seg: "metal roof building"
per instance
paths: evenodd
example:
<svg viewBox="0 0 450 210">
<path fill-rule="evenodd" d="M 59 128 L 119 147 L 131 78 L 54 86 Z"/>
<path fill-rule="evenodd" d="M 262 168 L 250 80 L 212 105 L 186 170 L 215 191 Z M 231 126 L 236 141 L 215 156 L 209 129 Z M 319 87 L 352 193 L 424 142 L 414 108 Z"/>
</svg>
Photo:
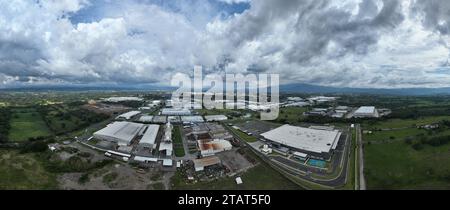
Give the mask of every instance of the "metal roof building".
<svg viewBox="0 0 450 210">
<path fill-rule="evenodd" d="M 119 102 L 128 101 L 143 101 L 143 99 L 138 97 L 109 97 L 111 98 L 104 99 L 104 101 L 111 102 L 115 102 L 115 103 Z"/>
<path fill-rule="evenodd" d="M 141 113 L 140 111 L 131 111 L 126 113 L 125 113 L 118 116 L 117 119 L 124 119 L 128 120 L 137 115 Z"/>
<path fill-rule="evenodd" d="M 155 125 L 151 124 L 153 125 L 148 125 L 144 135 L 143 136 L 139 143 L 139 145 L 143 146 L 144 148 L 155 149 L 156 149 L 156 138 L 158 134 L 159 128 L 161 126 L 157 125 Z"/>
<path fill-rule="evenodd" d="M 209 116 L 205 116 L 206 121 L 210 122 L 213 121 L 223 121 L 228 120 L 227 116 L 223 115 L 207 115 Z"/>
<path fill-rule="evenodd" d="M 204 120 L 202 116 L 182 116 L 181 119 L 183 122 L 184 123 L 195 123 L 204 122 Z"/>
<path fill-rule="evenodd" d="M 230 142 L 225 140 L 218 140 L 208 141 L 198 140 L 197 143 L 202 156 L 204 156 L 204 157 L 213 155 L 217 153 L 225 151 L 233 149 L 232 148 L 232 146 Z"/>
<path fill-rule="evenodd" d="M 166 155 L 167 156 L 171 156 L 173 153 L 172 135 L 172 130 L 173 126 L 168 122 L 165 128 L 163 140 L 160 144 L 159 147 L 159 151 L 165 151 Z"/>
<path fill-rule="evenodd" d="M 336 148 L 342 132 L 335 130 L 321 130 L 299 127 L 288 125 L 284 125 L 268 132 L 261 134 L 264 138 L 280 146 L 284 146 L 297 151 L 308 153 L 312 153 L 319 156 L 323 158 L 329 157 L 332 152 Z"/>
<path fill-rule="evenodd" d="M 167 116 L 154 116 L 153 119 L 153 123 L 158 123 L 163 124 L 167 123 Z"/>
<path fill-rule="evenodd" d="M 168 116 L 167 121 L 168 119 L 168 122 L 176 124 L 177 123 L 181 123 L 182 121 L 180 116 Z"/>
<path fill-rule="evenodd" d="M 134 159 L 135 161 L 148 163 L 151 162 L 157 162 L 158 160 L 158 158 L 147 157 L 139 156 L 135 156 Z"/>
<path fill-rule="evenodd" d="M 141 116 L 139 120 L 139 122 L 142 122 L 147 123 L 152 122 L 153 118 L 153 116 L 143 115 L 145 116 Z"/>
<path fill-rule="evenodd" d="M 104 128 L 94 133 L 94 137 L 101 140 L 104 140 L 118 143 L 120 145 L 130 145 L 132 140 L 139 134 L 144 127 L 144 125 L 143 124 L 128 122 L 115 122 L 108 125 Z"/>
<path fill-rule="evenodd" d="M 221 160 L 216 156 L 210 156 L 200 159 L 195 159 L 193 160 L 195 169 L 195 171 L 203 171 L 205 167 L 211 166 L 213 165 L 220 164 L 221 162 Z"/>
<path fill-rule="evenodd" d="M 164 108 L 163 110 L 162 108 L 161 114 L 164 115 L 181 116 L 191 115 L 191 111 L 187 109 L 178 109 L 168 108 Z"/>
<path fill-rule="evenodd" d="M 379 115 L 377 109 L 373 106 L 363 106 L 359 108 L 354 112 L 353 117 L 359 118 L 370 117 L 379 117 Z"/>
<path fill-rule="evenodd" d="M 159 150 L 160 152 L 165 151 L 165 155 L 168 156 L 172 156 L 173 152 L 173 144 L 169 142 L 161 142 L 159 148 Z"/>
<path fill-rule="evenodd" d="M 172 167 L 173 165 L 173 160 L 171 159 L 163 159 L 163 166 L 168 167 Z"/>
</svg>

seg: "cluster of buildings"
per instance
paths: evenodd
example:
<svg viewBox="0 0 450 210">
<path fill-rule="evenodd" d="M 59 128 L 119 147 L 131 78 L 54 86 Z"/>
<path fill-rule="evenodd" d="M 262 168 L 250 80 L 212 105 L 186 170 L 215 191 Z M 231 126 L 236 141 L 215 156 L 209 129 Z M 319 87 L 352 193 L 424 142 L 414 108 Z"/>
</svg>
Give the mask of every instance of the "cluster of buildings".
<svg viewBox="0 0 450 210">
<path fill-rule="evenodd" d="M 224 121 L 228 120 L 228 117 L 224 115 L 208 115 L 204 116 L 196 115 L 192 115 L 192 111 L 185 109 L 180 110 L 176 109 L 163 109 L 159 115 L 154 115 L 156 116 L 144 114 L 140 111 L 130 111 L 122 114 L 116 117 L 116 120 L 135 121 L 135 122 L 144 123 L 166 124 L 168 122 L 175 124 L 188 124 L 208 122 L 217 122 Z"/>
<path fill-rule="evenodd" d="M 135 156 L 135 160 L 141 162 L 156 162 L 162 158 L 171 159 L 173 153 L 172 136 L 172 131 L 173 127 L 170 122 L 163 126 L 156 124 L 145 124 L 123 121 L 116 121 L 108 125 L 104 128 L 94 133 L 92 138 L 112 143 L 113 145 L 117 145 L 116 149 L 112 149 L 108 151 L 109 156 L 110 154 L 117 155 L 122 157 L 131 158 L 134 148 L 138 148 L 142 150 L 147 150 L 148 156 Z M 159 157 L 153 157 L 152 155 L 154 151 L 159 151 Z M 165 166 L 172 166 L 172 164 L 169 165 L 167 160 Z M 158 138 L 160 134 L 162 132 L 162 138 Z"/>
<path fill-rule="evenodd" d="M 377 109 L 376 107 L 372 106 L 363 106 L 356 108 L 345 106 L 336 106 L 338 107 L 320 108 L 313 108 L 309 111 L 304 113 L 304 115 L 311 116 L 321 116 L 337 118 L 379 118 L 379 117 L 387 115 L 391 113 L 390 110 L 386 109 Z"/>
<path fill-rule="evenodd" d="M 129 101 L 142 101 L 145 99 L 138 97 L 112 97 L 108 98 L 102 100 L 106 102 L 111 102 L 115 103 Z"/>
<path fill-rule="evenodd" d="M 147 115 L 144 110 L 160 107 L 163 103 L 158 100 L 154 100 L 144 107 L 121 114 L 117 116 L 115 121 L 94 133 L 90 139 L 96 139 L 110 146 L 105 155 L 122 157 L 127 160 L 132 160 L 143 163 L 151 163 L 162 162 L 163 166 L 173 167 L 174 159 L 174 146 L 172 133 L 174 124 L 179 125 L 184 125 L 184 129 L 190 127 L 191 131 L 188 135 L 192 137 L 200 159 L 193 160 L 197 172 L 209 166 L 220 164 L 220 159 L 215 154 L 233 149 L 230 140 L 234 138 L 220 125 L 215 122 L 228 120 L 228 117 L 223 115 L 210 115 L 206 116 L 194 115 L 190 109 L 181 108 L 183 109 L 173 108 L 170 100 L 167 100 L 165 108 L 162 108 L 158 115 Z M 110 102 L 133 101 L 141 101 L 141 99 L 136 97 L 112 97 L 104 100 Z M 176 166 L 180 165 L 179 161 Z"/>
<path fill-rule="evenodd" d="M 333 102 L 337 100 L 337 97 L 316 96 L 315 96 L 313 97 L 311 97 L 304 99 L 300 97 L 287 97 L 285 101 L 280 105 L 283 107 L 302 107 L 309 106 L 326 103 Z"/>
<path fill-rule="evenodd" d="M 162 101 L 160 100 L 154 100 L 144 106 L 139 108 L 139 110 L 149 110 L 153 109 L 162 105 Z"/>
<path fill-rule="evenodd" d="M 182 127 L 186 146 L 191 154 L 197 154 L 197 157 L 192 159 L 195 171 L 202 171 L 209 167 L 222 164 L 219 153 L 233 149 L 234 136 L 221 125 L 214 122 L 226 121 L 229 117 L 222 115 L 211 115 L 203 116 L 197 115 L 189 108 L 174 108 L 170 99 L 157 115 L 149 115 L 141 113 L 143 109 L 161 106 L 162 101 L 153 101 L 139 111 L 131 111 L 117 116 L 117 121 L 113 122 L 102 129 L 94 133 L 93 138 L 114 143 L 124 149 L 108 153 L 118 155 L 140 162 L 148 163 L 162 161 L 162 166 L 172 166 L 174 161 L 174 145 L 172 133 L 174 125 Z M 283 125 L 273 129 L 268 129 L 257 134 L 258 138 L 262 144 L 259 148 L 262 153 L 267 154 L 274 152 L 293 156 L 298 159 L 306 161 L 312 159 L 325 161 L 330 160 L 338 146 L 342 135 L 341 131 L 332 127 L 319 126 L 301 127 L 289 125 Z M 374 118 L 382 116 L 390 111 L 370 106 L 364 106 L 357 108 L 345 106 L 337 106 L 328 108 L 313 108 L 304 115 L 317 116 L 327 116 L 335 118 Z M 305 99 L 298 97 L 288 97 L 282 106 L 306 106 L 335 101 L 335 97 L 318 96 Z M 261 104 L 246 101 L 245 106 L 253 110 L 269 109 L 272 103 L 261 108 Z M 131 97 L 117 97 L 107 99 L 111 101 L 132 100 L 139 100 Z M 149 155 L 135 154 L 134 150 L 147 150 Z M 194 153 L 191 153 L 191 148 L 195 148 Z M 175 148 L 180 145 L 175 143 Z"/>
<path fill-rule="evenodd" d="M 196 144 L 199 151 L 200 156 L 205 157 L 214 155 L 217 153 L 233 149 L 230 142 L 234 137 L 222 126 L 218 124 L 212 123 L 197 123 L 199 124 L 194 124 L 190 126 L 185 126 L 184 128 L 186 135 L 187 139 L 189 140 L 191 144 Z"/>
</svg>

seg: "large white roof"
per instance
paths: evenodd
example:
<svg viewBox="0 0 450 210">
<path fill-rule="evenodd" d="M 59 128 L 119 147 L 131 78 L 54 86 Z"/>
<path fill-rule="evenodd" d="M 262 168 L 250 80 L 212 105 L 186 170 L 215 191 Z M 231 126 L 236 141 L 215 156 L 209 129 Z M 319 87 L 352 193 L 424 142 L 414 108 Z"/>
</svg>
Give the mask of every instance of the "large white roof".
<svg viewBox="0 0 450 210">
<path fill-rule="evenodd" d="M 153 125 L 148 125 L 147 129 L 140 142 L 138 143 L 143 144 L 147 144 L 154 145 L 155 143 L 158 132 L 160 126 L 152 124 Z"/>
<path fill-rule="evenodd" d="M 374 114 L 375 112 L 375 107 L 373 106 L 363 106 L 361 107 L 355 111 L 355 114 Z"/>
<path fill-rule="evenodd" d="M 162 108 L 161 114 L 164 115 L 190 115 L 191 113 L 191 111 L 187 109 L 178 109 L 168 108 L 164 108 L 163 110 Z"/>
<path fill-rule="evenodd" d="M 283 125 L 283 126 L 262 134 L 261 135 L 267 139 L 287 146 L 307 151 L 319 153 L 328 153 L 331 149 L 335 149 L 336 146 L 341 134 L 339 131 L 333 130 L 334 131 L 320 130 L 312 129 L 287 125 Z"/>
<path fill-rule="evenodd" d="M 118 116 L 118 118 L 122 118 L 129 119 L 132 117 L 141 113 L 140 111 L 131 111 L 126 113 L 125 113 Z"/>
<path fill-rule="evenodd" d="M 181 119 L 184 122 L 204 122 L 204 120 L 202 116 L 182 116 Z"/>
<path fill-rule="evenodd" d="M 136 161 L 143 162 L 148 161 L 153 162 L 157 162 L 158 160 L 158 158 L 147 157 L 139 156 L 135 156 L 134 159 Z"/>
<path fill-rule="evenodd" d="M 144 126 L 143 124 L 128 122 L 115 122 L 108 125 L 105 128 L 98 131 L 94 133 L 95 136 L 99 136 L 108 137 L 119 140 L 123 143 L 130 143 L 138 134 L 143 127 Z"/>
<path fill-rule="evenodd" d="M 149 116 L 145 115 L 146 116 L 141 116 L 139 120 L 141 122 L 151 122 L 153 120 L 153 116 Z"/>
<path fill-rule="evenodd" d="M 144 99 L 137 97 L 111 97 L 104 100 L 110 102 L 115 102 L 130 101 L 141 101 Z"/>
<path fill-rule="evenodd" d="M 228 117 L 224 115 L 209 115 L 205 116 L 205 119 L 208 121 L 223 121 L 228 119 Z"/>
</svg>

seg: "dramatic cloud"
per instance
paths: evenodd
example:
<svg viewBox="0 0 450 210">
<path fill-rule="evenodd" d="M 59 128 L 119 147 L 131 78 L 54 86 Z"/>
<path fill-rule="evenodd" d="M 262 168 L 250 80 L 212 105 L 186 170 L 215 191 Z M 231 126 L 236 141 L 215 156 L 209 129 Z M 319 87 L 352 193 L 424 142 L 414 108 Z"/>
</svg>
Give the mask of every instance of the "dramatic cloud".
<svg viewBox="0 0 450 210">
<path fill-rule="evenodd" d="M 339 1 L 317 0 L 252 0 L 176 0 L 172 1 L 150 0 L 101 0 L 97 1 L 81 0 L 52 0 L 46 1 L 0 0 L 0 85 L 7 86 L 23 84 L 82 84 L 115 83 L 131 84 L 146 83 L 168 84 L 172 75 L 178 72 L 190 72 L 194 65 L 203 65 L 208 72 L 280 73 L 281 83 L 306 83 L 324 85 L 360 87 L 427 87 L 450 86 L 450 65 L 448 61 L 450 40 L 450 2 L 442 0 L 349 0 Z"/>
</svg>

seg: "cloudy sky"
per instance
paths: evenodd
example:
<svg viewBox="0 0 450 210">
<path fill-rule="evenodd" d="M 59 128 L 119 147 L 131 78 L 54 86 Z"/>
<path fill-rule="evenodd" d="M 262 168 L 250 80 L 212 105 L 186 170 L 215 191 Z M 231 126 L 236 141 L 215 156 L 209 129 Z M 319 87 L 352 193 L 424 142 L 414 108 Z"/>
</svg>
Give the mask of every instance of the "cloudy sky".
<svg viewBox="0 0 450 210">
<path fill-rule="evenodd" d="M 281 83 L 302 83 L 341 87 L 371 87 L 382 88 L 415 87 L 450 87 L 450 1 L 446 0 L 230 0 L 0 0 L 0 86 L 7 87 L 22 85 L 65 84 L 169 84 L 171 76 L 178 72 L 191 72 L 195 65 L 202 65 L 207 72 L 248 73 L 280 73 Z"/>
</svg>

